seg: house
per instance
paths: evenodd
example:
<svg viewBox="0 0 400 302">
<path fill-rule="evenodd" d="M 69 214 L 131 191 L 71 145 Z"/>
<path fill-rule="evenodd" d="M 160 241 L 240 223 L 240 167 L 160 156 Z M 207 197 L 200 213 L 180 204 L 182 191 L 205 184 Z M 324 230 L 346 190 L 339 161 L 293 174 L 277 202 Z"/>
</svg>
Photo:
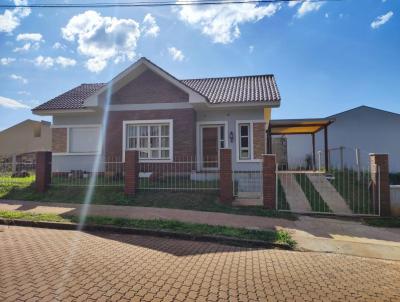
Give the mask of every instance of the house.
<svg viewBox="0 0 400 302">
<path fill-rule="evenodd" d="M 260 166 L 261 155 L 266 151 L 264 111 L 280 106 L 280 95 L 273 75 L 263 75 L 179 80 L 147 59 L 142 58 L 107 83 L 83 84 L 68 91 L 33 109 L 34 114 L 53 117 L 52 134 L 53 169 L 57 171 L 68 171 L 72 169 L 81 169 L 90 170 L 96 155 L 100 152 L 104 161 L 112 158 L 124 161 L 125 150 L 138 150 L 140 162 L 159 163 L 166 163 L 189 158 L 195 158 L 204 163 L 203 169 L 214 169 L 218 167 L 218 155 L 221 148 L 232 148 L 234 169 L 243 170 Z M 99 139 L 104 130 L 104 140 Z M 98 153 L 98 143 L 102 149 Z"/>
<path fill-rule="evenodd" d="M 37 121 L 28 119 L 15 125 L 0 132 L 0 160 L 6 161 L 31 162 L 35 159 L 35 152 L 40 151 L 47 151 L 51 150 L 51 132 L 50 123 L 46 121 Z"/>
<path fill-rule="evenodd" d="M 386 111 L 366 106 L 361 106 L 327 117 L 336 121 L 329 128 L 329 151 L 330 165 L 336 167 L 345 166 L 352 167 L 356 164 L 358 155 L 360 165 L 364 167 L 368 166 L 368 161 L 369 153 L 385 153 L 389 154 L 389 167 L 391 172 L 400 172 L 400 114 Z M 306 156 L 312 154 L 311 145 L 311 137 L 304 135 L 287 137 L 287 157 L 289 161 L 289 166 L 294 166 L 298 165 L 304 161 Z M 316 136 L 317 150 L 323 153 L 323 137 L 321 133 Z"/>
</svg>

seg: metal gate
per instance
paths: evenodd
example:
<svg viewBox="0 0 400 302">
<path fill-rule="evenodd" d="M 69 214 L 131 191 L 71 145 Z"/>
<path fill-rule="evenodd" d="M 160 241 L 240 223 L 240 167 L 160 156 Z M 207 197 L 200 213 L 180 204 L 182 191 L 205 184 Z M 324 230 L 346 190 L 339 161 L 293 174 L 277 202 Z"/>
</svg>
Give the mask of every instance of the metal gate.
<svg viewBox="0 0 400 302">
<path fill-rule="evenodd" d="M 297 213 L 314 213 L 355 216 L 355 215 L 370 216 L 375 216 L 380 215 L 380 174 L 379 167 L 371 167 L 363 168 L 356 166 L 354 167 L 347 167 L 331 168 L 329 172 L 297 170 L 293 171 L 277 171 L 276 190 L 276 197 L 277 209 L 281 211 L 289 211 Z"/>
<path fill-rule="evenodd" d="M 262 167 L 261 163 L 252 163 L 251 168 L 247 168 L 246 170 L 234 170 L 232 175 L 233 181 L 233 195 L 240 199 L 262 199 Z"/>
</svg>

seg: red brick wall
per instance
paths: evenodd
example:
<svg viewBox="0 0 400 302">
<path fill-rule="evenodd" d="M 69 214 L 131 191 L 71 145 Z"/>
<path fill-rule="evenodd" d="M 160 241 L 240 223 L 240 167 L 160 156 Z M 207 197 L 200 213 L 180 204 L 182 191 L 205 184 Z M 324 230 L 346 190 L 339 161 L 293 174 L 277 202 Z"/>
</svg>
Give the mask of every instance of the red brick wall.
<svg viewBox="0 0 400 302">
<path fill-rule="evenodd" d="M 196 148 L 196 122 L 195 111 L 192 109 L 172 109 L 174 110 L 128 111 L 111 111 L 109 114 L 108 126 L 106 132 L 105 152 L 107 157 L 113 157 L 122 158 L 123 125 L 123 121 L 136 120 L 148 120 L 169 119 L 173 119 L 173 149 L 174 157 L 178 158 L 187 157 L 194 157 Z"/>
<path fill-rule="evenodd" d="M 52 128 L 52 152 L 57 153 L 62 153 L 67 152 L 67 128 Z"/>
<path fill-rule="evenodd" d="M 266 154 L 265 145 L 265 140 L 266 136 L 265 129 L 265 123 L 263 122 L 261 123 L 254 123 L 253 126 L 253 137 L 254 157 L 256 159 L 262 159 L 262 154 Z"/>
<path fill-rule="evenodd" d="M 189 98 L 188 94 L 157 74 L 150 70 L 146 70 L 135 79 L 117 91 L 112 97 L 111 104 L 136 104 L 157 103 L 188 102 Z"/>
</svg>

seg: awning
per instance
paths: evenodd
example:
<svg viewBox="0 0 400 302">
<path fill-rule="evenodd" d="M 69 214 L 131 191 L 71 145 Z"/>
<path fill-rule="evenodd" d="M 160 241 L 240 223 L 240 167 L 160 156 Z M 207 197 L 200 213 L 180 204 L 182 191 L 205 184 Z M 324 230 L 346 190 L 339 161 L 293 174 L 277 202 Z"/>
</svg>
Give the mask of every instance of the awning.
<svg viewBox="0 0 400 302">
<path fill-rule="evenodd" d="M 333 119 L 287 119 L 283 120 L 271 120 L 269 130 L 271 135 L 287 135 L 314 134 L 318 132 L 328 126 L 336 120 Z"/>
</svg>

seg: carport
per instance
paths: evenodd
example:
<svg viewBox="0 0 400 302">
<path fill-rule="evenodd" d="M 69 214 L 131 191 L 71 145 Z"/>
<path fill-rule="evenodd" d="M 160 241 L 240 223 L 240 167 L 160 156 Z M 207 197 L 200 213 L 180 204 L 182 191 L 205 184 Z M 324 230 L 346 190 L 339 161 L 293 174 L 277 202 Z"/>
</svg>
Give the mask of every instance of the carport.
<svg viewBox="0 0 400 302">
<path fill-rule="evenodd" d="M 312 154 L 313 166 L 315 170 L 316 164 L 316 155 L 315 138 L 315 134 L 321 131 L 324 131 L 324 156 L 325 170 L 329 165 L 328 142 L 328 126 L 334 122 L 334 119 L 284 119 L 280 120 L 271 120 L 268 127 L 267 131 L 267 153 L 272 155 L 272 135 L 311 135 L 312 139 Z"/>
</svg>

